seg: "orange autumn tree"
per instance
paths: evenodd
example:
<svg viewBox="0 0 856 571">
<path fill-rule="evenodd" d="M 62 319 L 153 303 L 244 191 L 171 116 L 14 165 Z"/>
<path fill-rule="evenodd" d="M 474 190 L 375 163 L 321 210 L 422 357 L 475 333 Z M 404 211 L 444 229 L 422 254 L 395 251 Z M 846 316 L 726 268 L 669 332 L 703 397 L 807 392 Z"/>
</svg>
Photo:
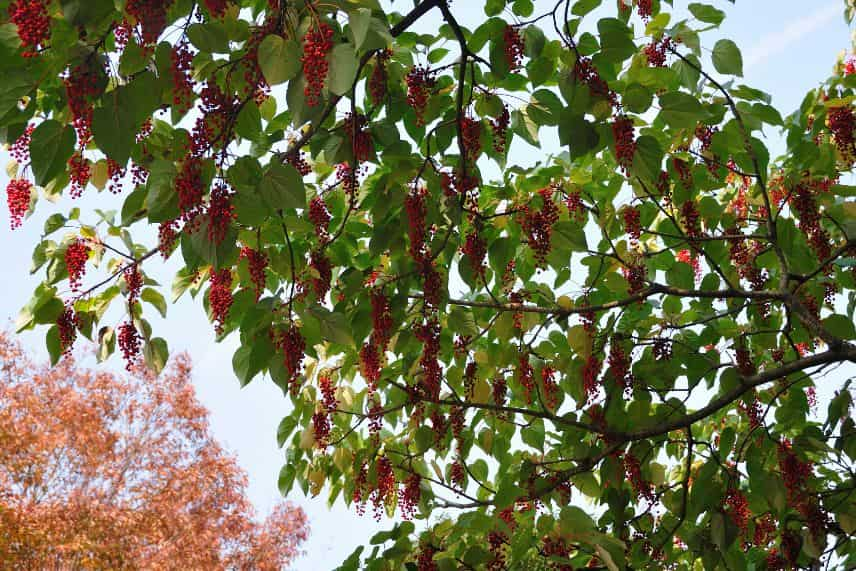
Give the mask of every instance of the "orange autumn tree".
<svg viewBox="0 0 856 571">
<path fill-rule="evenodd" d="M 213 439 L 206 410 L 197 399 L 191 381 L 191 364 L 188 356 L 179 356 L 158 376 L 134 368 L 127 376 L 86 369 L 69 356 L 54 368 L 37 365 L 6 335 L 0 332 L 0 561 L 21 569 L 68 568 L 223 569 L 280 569 L 294 558 L 309 534 L 305 512 L 289 503 L 280 503 L 262 524 L 256 521 L 246 493 L 247 477 L 234 459 Z"/>
</svg>

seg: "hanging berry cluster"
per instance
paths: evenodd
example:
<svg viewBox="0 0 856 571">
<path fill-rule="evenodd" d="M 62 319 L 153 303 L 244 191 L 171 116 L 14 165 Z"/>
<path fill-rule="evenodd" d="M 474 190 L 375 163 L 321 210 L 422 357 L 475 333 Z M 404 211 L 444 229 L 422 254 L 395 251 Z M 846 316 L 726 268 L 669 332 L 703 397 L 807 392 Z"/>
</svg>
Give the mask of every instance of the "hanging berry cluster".
<svg viewBox="0 0 856 571">
<path fill-rule="evenodd" d="M 207 207 L 208 226 L 207 227 L 208 239 L 212 244 L 219 245 L 224 239 L 235 216 L 234 207 L 232 203 L 232 198 L 233 192 L 224 183 L 219 183 L 214 186 L 211 192 Z"/>
<path fill-rule="evenodd" d="M 11 229 L 14 230 L 21 226 L 24 217 L 29 210 L 31 198 L 32 185 L 27 179 L 10 179 L 6 189 L 7 195 L 7 204 L 9 212 Z"/>
<path fill-rule="evenodd" d="M 495 152 L 501 155 L 505 153 L 507 142 L 507 131 L 510 124 L 510 114 L 507 106 L 503 105 L 502 112 L 494 118 L 489 120 L 493 136 L 493 147 Z"/>
<path fill-rule="evenodd" d="M 478 157 L 481 151 L 481 122 L 469 116 L 464 116 L 459 119 L 460 125 L 460 131 L 462 139 L 462 146 L 464 150 L 464 156 L 467 161 L 474 162 Z"/>
<path fill-rule="evenodd" d="M 653 502 L 655 499 L 653 485 L 642 477 L 640 461 L 631 453 L 629 452 L 624 455 L 624 467 L 627 478 L 636 494 L 644 498 L 649 502 Z"/>
<path fill-rule="evenodd" d="M 321 243 L 324 244 L 328 242 L 330 238 L 328 227 L 331 217 L 324 200 L 320 195 L 316 195 L 310 200 L 308 212 L 308 217 L 314 227 L 315 233 Z"/>
<path fill-rule="evenodd" d="M 466 236 L 464 245 L 461 248 L 461 252 L 468 262 L 474 274 L 484 278 L 485 270 L 485 261 L 487 254 L 487 249 L 486 242 L 480 235 L 478 228 L 473 228 Z"/>
<path fill-rule="evenodd" d="M 117 343 L 125 362 L 126 371 L 131 371 L 139 356 L 141 341 L 140 336 L 133 322 L 130 319 L 120 324 L 117 337 Z"/>
<path fill-rule="evenodd" d="M 503 31 L 503 40 L 504 54 L 506 62 L 510 71 L 516 71 L 521 65 L 525 46 L 524 41 L 517 28 L 508 24 Z"/>
<path fill-rule="evenodd" d="M 125 8 L 127 13 L 136 21 L 140 28 L 141 38 L 145 44 L 152 44 L 156 42 L 166 27 L 167 21 L 167 13 L 174 0 L 128 0 Z"/>
<path fill-rule="evenodd" d="M 632 165 L 636 147 L 635 135 L 633 121 L 625 115 L 619 115 L 614 120 L 612 124 L 612 130 L 615 144 L 614 149 L 615 156 L 619 166 L 626 176 L 629 172 Z"/>
<path fill-rule="evenodd" d="M 70 196 L 75 199 L 80 197 L 85 189 L 91 178 L 91 168 L 90 161 L 83 156 L 82 152 L 76 151 L 68 160 L 68 164 L 70 188 Z"/>
<path fill-rule="evenodd" d="M 435 85 L 435 78 L 433 73 L 428 67 L 418 66 L 414 66 L 408 73 L 406 77 L 407 95 L 407 102 L 414 110 L 416 117 L 416 124 L 420 126 L 425 125 L 424 114 L 428 101 L 428 99 Z"/>
<path fill-rule="evenodd" d="M 607 82 L 602 78 L 589 57 L 579 57 L 575 63 L 574 70 L 574 76 L 577 81 L 587 85 L 592 96 L 602 98 L 607 100 L 613 108 L 618 108 L 619 104 L 617 94 L 609 89 Z"/>
<path fill-rule="evenodd" d="M 599 387 L 598 379 L 602 368 L 602 362 L 596 355 L 590 354 L 586 359 L 582 371 L 584 391 L 587 397 L 587 402 L 591 402 L 597 395 Z"/>
<path fill-rule="evenodd" d="M 64 259 L 69 278 L 69 284 L 72 291 L 76 293 L 80 289 L 85 272 L 85 265 L 90 253 L 91 249 L 84 239 L 78 239 L 68 245 L 64 255 Z"/>
<path fill-rule="evenodd" d="M 232 275 L 230 269 L 226 268 L 220 270 L 212 270 L 209 279 L 208 299 L 212 317 L 215 326 L 215 330 L 218 335 L 223 333 L 226 321 L 233 301 L 232 290 Z"/>
<path fill-rule="evenodd" d="M 828 525 L 828 517 L 819 504 L 816 495 L 810 490 L 809 483 L 813 475 L 813 464 L 809 461 L 804 462 L 797 457 L 789 440 L 783 438 L 778 445 L 778 464 L 785 487 L 789 505 L 798 511 L 805 520 L 814 539 L 825 536 Z"/>
<path fill-rule="evenodd" d="M 274 340 L 276 345 L 283 354 L 285 367 L 288 374 L 288 381 L 289 389 L 292 395 L 296 395 L 299 389 L 299 377 L 302 372 L 306 346 L 305 342 L 296 325 L 292 323 L 286 330 L 274 335 Z"/>
<path fill-rule="evenodd" d="M 38 56 L 38 48 L 45 45 L 46 40 L 50 37 L 50 17 L 48 11 L 48 0 L 19 0 L 9 5 L 10 22 L 17 26 L 17 33 L 22 45 L 25 49 L 21 55 L 26 58 Z"/>
<path fill-rule="evenodd" d="M 806 180 L 797 184 L 790 196 L 788 204 L 799 216 L 799 228 L 803 233 L 820 261 L 825 261 L 831 254 L 829 234 L 821 225 L 821 215 L 817 203 L 816 196 L 823 186 L 811 180 Z"/>
<path fill-rule="evenodd" d="M 399 492 L 399 504 L 401 508 L 402 519 L 409 521 L 413 519 L 416 515 L 421 497 L 421 475 L 413 473 L 405 480 L 404 485 Z"/>
<path fill-rule="evenodd" d="M 71 351 L 72 347 L 77 335 L 77 328 L 81 322 L 70 303 L 66 303 L 62 312 L 58 317 L 56 323 L 59 336 L 60 350 L 63 355 L 68 355 Z"/>
<path fill-rule="evenodd" d="M 93 115 L 93 101 L 99 94 L 101 88 L 99 84 L 100 77 L 98 69 L 95 64 L 98 58 L 94 58 L 83 63 L 69 71 L 63 80 L 69 108 L 72 115 L 72 123 L 76 133 L 78 149 L 82 150 L 88 145 L 92 138 L 91 126 Z"/>
<path fill-rule="evenodd" d="M 343 129 L 350 143 L 355 162 L 363 162 L 369 160 L 374 153 L 374 148 L 370 133 L 368 129 L 368 120 L 366 116 L 361 114 L 352 115 L 350 112 L 346 114 L 343 124 Z"/>
<path fill-rule="evenodd" d="M 630 245 L 634 247 L 638 245 L 641 234 L 640 214 L 637 208 L 631 206 L 624 209 L 622 215 L 624 223 L 624 230 L 630 240 Z"/>
<path fill-rule="evenodd" d="M 268 258 L 265 253 L 246 246 L 241 249 L 238 259 L 246 259 L 251 282 L 253 285 L 255 300 L 258 301 L 265 288 L 266 274 L 266 269 L 268 265 Z"/>
<path fill-rule="evenodd" d="M 644 53 L 647 59 L 649 66 L 654 67 L 665 67 L 668 50 L 673 47 L 673 40 L 668 36 L 663 36 L 662 38 L 654 40 L 644 48 Z"/>
<path fill-rule="evenodd" d="M 24 131 L 9 147 L 9 155 L 20 165 L 24 165 L 30 162 L 30 145 L 32 132 L 34 131 L 35 127 L 34 125 L 28 125 Z"/>
<path fill-rule="evenodd" d="M 123 271 L 123 275 L 127 290 L 127 297 L 129 306 L 136 302 L 139 298 L 144 281 L 142 273 L 139 270 L 139 265 L 135 263 L 133 264 L 127 265 Z"/>
<path fill-rule="evenodd" d="M 377 106 L 384 102 L 387 91 L 388 74 L 386 66 L 392 54 L 391 50 L 386 49 L 378 52 L 375 58 L 375 66 L 369 80 L 368 89 L 373 106 Z"/>
<path fill-rule="evenodd" d="M 843 106 L 829 108 L 827 121 L 829 128 L 833 135 L 834 141 L 843 159 L 846 163 L 851 164 L 856 160 L 856 129 L 856 118 L 852 106 Z"/>
<path fill-rule="evenodd" d="M 172 88 L 172 95 L 173 107 L 180 116 L 189 111 L 193 104 L 194 96 L 194 82 L 192 78 L 192 67 L 193 55 L 185 41 L 172 47 L 170 52 Z"/>
<path fill-rule="evenodd" d="M 309 106 L 316 106 L 320 101 L 322 92 L 329 68 L 327 57 L 333 46 L 332 40 L 334 33 L 328 24 L 321 22 L 305 35 L 303 45 L 303 55 L 301 59 L 303 66 L 303 72 L 306 83 L 304 90 L 304 95 Z"/>
<path fill-rule="evenodd" d="M 527 238 L 528 246 L 533 250 L 537 267 L 543 267 L 546 263 L 546 259 L 550 251 L 553 226 L 559 219 L 559 210 L 552 197 L 553 190 L 551 186 L 538 191 L 542 204 L 540 209 L 536 210 L 527 205 L 520 206 L 519 222 Z"/>
</svg>

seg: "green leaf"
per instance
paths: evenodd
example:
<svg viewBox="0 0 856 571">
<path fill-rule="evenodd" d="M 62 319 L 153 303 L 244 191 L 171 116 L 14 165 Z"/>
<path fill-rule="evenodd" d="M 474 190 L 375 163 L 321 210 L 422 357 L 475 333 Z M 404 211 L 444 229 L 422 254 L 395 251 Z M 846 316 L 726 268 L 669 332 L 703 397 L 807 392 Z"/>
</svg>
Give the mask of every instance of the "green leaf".
<svg viewBox="0 0 856 571">
<path fill-rule="evenodd" d="M 652 182 L 657 181 L 660 174 L 663 157 L 663 151 L 658 140 L 650 135 L 643 135 L 637 139 L 635 152 L 632 165 L 634 174 L 647 181 Z"/>
<path fill-rule="evenodd" d="M 298 424 L 295 416 L 290 414 L 290 415 L 283 417 L 277 429 L 277 445 L 281 448 L 294 431 Z"/>
<path fill-rule="evenodd" d="M 589 122 L 581 115 L 573 114 L 569 108 L 562 111 L 561 118 L 559 125 L 559 137 L 560 143 L 569 145 L 569 152 L 572 159 L 582 157 L 588 154 L 597 147 L 599 140 L 599 135 L 593 123 Z"/>
<path fill-rule="evenodd" d="M 204 52 L 213 53 L 229 53 L 229 39 L 225 31 L 219 24 L 212 22 L 206 23 L 195 23 L 190 25 L 187 29 L 186 33 L 189 40 L 195 47 Z"/>
<path fill-rule="evenodd" d="M 597 24 L 601 42 L 601 56 L 605 59 L 614 62 L 622 62 L 636 53 L 637 49 L 633 41 L 632 31 L 623 21 L 613 18 L 602 18 Z"/>
<path fill-rule="evenodd" d="M 291 165 L 272 162 L 266 170 L 258 186 L 259 193 L 272 210 L 279 210 L 293 208 L 306 208 L 306 194 L 302 178 L 296 169 Z"/>
<path fill-rule="evenodd" d="M 602 0 L 578 0 L 573 4 L 572 13 L 575 15 L 580 17 L 584 16 L 599 6 L 602 2 Z"/>
<path fill-rule="evenodd" d="M 169 354 L 167 343 L 163 338 L 153 338 L 145 344 L 143 350 L 144 360 L 148 368 L 152 371 L 158 374 L 163 370 L 167 362 Z"/>
<path fill-rule="evenodd" d="M 698 3 L 689 3 L 688 8 L 694 17 L 700 21 L 718 26 L 724 20 L 725 16 L 724 12 L 710 5 Z"/>
<path fill-rule="evenodd" d="M 340 313 L 332 312 L 321 306 L 314 306 L 309 308 L 309 313 L 318 320 L 321 333 L 325 341 L 353 347 L 355 344 L 350 327 L 344 315 Z"/>
<path fill-rule="evenodd" d="M 371 10 L 367 8 L 361 7 L 349 12 L 348 23 L 352 32 L 354 41 L 354 45 L 357 50 L 360 50 L 366 38 L 370 28 L 371 18 Z"/>
<path fill-rule="evenodd" d="M 742 76 L 743 72 L 743 64 L 741 52 L 737 46 L 733 41 L 726 39 L 721 39 L 715 45 L 712 55 L 712 59 L 715 69 L 720 73 L 730 75 Z"/>
<path fill-rule="evenodd" d="M 707 114 L 699 101 L 691 95 L 681 92 L 667 92 L 659 97 L 659 101 L 661 109 L 661 115 L 666 122 L 675 127 L 694 127 L 700 121 L 707 117 Z"/>
<path fill-rule="evenodd" d="M 525 110 L 514 110 L 511 114 L 511 130 L 530 144 L 536 147 L 540 147 L 539 136 L 539 127 L 527 113 Z"/>
<path fill-rule="evenodd" d="M 297 41 L 283 39 L 280 35 L 270 34 L 260 44 L 258 50 L 258 62 L 266 81 L 271 85 L 277 85 L 290 80 L 297 76 L 302 68 L 301 57 L 302 51 Z"/>
<path fill-rule="evenodd" d="M 153 288 L 145 288 L 141 294 L 141 299 L 146 302 L 154 306 L 161 315 L 162 317 L 166 318 L 167 306 L 165 298 L 160 292 Z"/>
<path fill-rule="evenodd" d="M 65 126 L 55 120 L 50 119 L 43 122 L 34 130 L 31 136 L 30 150 L 33 175 L 37 185 L 44 186 L 55 179 L 66 167 L 66 163 L 73 153 L 76 137 L 72 126 Z"/>
<path fill-rule="evenodd" d="M 46 334 L 46 347 L 49 354 L 51 366 L 53 366 L 57 364 L 62 356 L 62 349 L 58 326 L 54 325 L 49 328 Z"/>
<path fill-rule="evenodd" d="M 344 95 L 350 91 L 355 82 L 358 65 L 358 61 L 353 44 L 346 43 L 336 45 L 329 56 L 330 62 L 330 68 L 328 82 L 328 87 L 331 92 L 337 95 Z"/>
<path fill-rule="evenodd" d="M 232 363 L 234 371 L 242 387 L 247 385 L 254 377 L 265 369 L 274 351 L 273 345 L 267 336 L 258 336 L 249 343 L 242 344 L 233 355 Z"/>
<path fill-rule="evenodd" d="M 833 335 L 844 340 L 849 340 L 856 339 L 856 329 L 852 320 L 843 315 L 837 314 L 828 317 L 822 320 L 823 326 Z"/>
<path fill-rule="evenodd" d="M 174 219 L 179 215 L 178 194 L 175 189 L 174 182 L 177 175 L 176 167 L 172 162 L 158 159 L 150 167 L 150 173 L 146 185 L 148 189 L 145 202 L 149 221 L 155 223 L 165 222 Z"/>
</svg>

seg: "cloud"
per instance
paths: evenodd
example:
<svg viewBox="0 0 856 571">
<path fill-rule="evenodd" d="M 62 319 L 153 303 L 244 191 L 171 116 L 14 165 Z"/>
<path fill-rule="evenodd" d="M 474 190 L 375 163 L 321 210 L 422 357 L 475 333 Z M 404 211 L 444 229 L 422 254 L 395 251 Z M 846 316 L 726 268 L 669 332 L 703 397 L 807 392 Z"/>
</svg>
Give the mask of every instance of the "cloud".
<svg viewBox="0 0 856 571">
<path fill-rule="evenodd" d="M 814 12 L 791 23 L 782 30 L 764 35 L 752 46 L 748 49 L 745 58 L 745 67 L 750 68 L 763 63 L 771 57 L 784 51 L 793 44 L 798 42 L 834 19 L 841 11 L 840 1 L 836 0 L 822 6 Z"/>
</svg>

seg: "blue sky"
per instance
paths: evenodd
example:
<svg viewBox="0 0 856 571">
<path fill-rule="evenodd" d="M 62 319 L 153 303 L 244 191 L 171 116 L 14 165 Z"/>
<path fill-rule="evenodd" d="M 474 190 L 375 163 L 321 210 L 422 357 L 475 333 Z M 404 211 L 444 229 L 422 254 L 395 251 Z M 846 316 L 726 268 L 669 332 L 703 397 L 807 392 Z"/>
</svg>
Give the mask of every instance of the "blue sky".
<svg viewBox="0 0 856 571">
<path fill-rule="evenodd" d="M 275 428 L 290 407 L 280 391 L 271 381 L 258 379 L 242 390 L 232 374 L 231 357 L 238 343 L 234 338 L 218 345 L 200 304 L 185 297 L 169 309 L 167 321 L 151 318 L 156 334 L 166 338 L 172 351 L 187 350 L 193 358 L 195 383 L 200 398 L 211 412 L 211 423 L 215 434 L 236 456 L 250 478 L 249 496 L 263 515 L 279 497 L 275 482 L 285 454 L 276 447 Z M 721 31 L 703 35 L 702 44 L 710 47 L 721 35 L 734 39 L 742 49 L 745 63 L 744 82 L 773 94 L 773 104 L 786 114 L 798 106 L 805 91 L 825 79 L 838 53 L 850 44 L 850 32 L 843 18 L 843 0 L 738 0 L 736 6 L 724 0 L 707 0 L 729 13 Z M 390 527 L 391 521 L 374 522 L 370 516 L 360 517 L 339 502 L 330 510 L 325 497 L 304 498 L 298 490 L 290 499 L 307 510 L 313 531 L 306 545 L 307 555 L 295 563 L 295 569 L 332 569 L 377 530 Z M 31 252 L 39 238 L 44 220 L 51 213 L 70 209 L 69 199 L 54 205 L 41 203 L 37 213 L 15 232 L 9 231 L 8 211 L 0 207 L 0 234 L 2 269 L 0 281 L 0 318 L 9 328 L 20 307 L 26 303 L 40 276 L 28 276 Z M 451 5 L 463 24 L 473 28 L 484 19 L 481 1 L 457 1 Z M 122 200 L 91 191 L 77 205 L 84 209 L 118 207 Z M 27 347 L 44 357 L 43 329 L 20 336 Z M 174 263 L 153 273 L 168 290 L 175 268 Z M 398 0 L 392 5 L 401 12 L 410 8 L 410 1 Z M 436 30 L 437 19 L 425 23 L 423 30 Z M 107 366 L 119 371 L 121 364 L 117 356 Z M 544 10 L 554 3 L 538 0 L 536 6 Z M 6 186 L 6 174 L 0 174 L 0 185 Z M 675 0 L 676 7 L 684 7 L 685 0 Z M 9 156 L 2 153 L 3 165 Z"/>
</svg>

